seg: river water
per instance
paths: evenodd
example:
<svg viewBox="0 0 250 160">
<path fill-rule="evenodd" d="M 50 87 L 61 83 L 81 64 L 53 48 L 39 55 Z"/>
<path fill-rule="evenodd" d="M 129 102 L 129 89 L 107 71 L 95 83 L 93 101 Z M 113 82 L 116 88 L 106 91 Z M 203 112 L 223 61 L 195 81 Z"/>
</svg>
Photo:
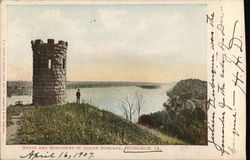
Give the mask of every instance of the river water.
<svg viewBox="0 0 250 160">
<path fill-rule="evenodd" d="M 131 101 L 136 94 L 144 96 L 143 97 L 144 104 L 141 110 L 141 114 L 146 114 L 162 110 L 163 108 L 163 103 L 167 101 L 168 98 L 165 92 L 170 89 L 173 85 L 161 85 L 160 88 L 152 89 L 147 89 L 134 86 L 118 87 L 111 87 L 89 88 L 80 88 L 81 96 L 81 102 L 89 103 L 101 109 L 109 111 L 114 113 L 120 116 L 124 116 L 121 108 L 122 100 L 127 96 Z M 7 105 L 15 104 L 16 101 L 23 101 L 24 104 L 28 104 L 32 103 L 32 95 L 24 95 L 22 96 L 12 96 L 7 98 Z M 67 89 L 67 95 L 66 102 L 72 103 L 76 102 L 76 89 Z M 133 118 L 137 119 L 136 114 Z"/>
</svg>

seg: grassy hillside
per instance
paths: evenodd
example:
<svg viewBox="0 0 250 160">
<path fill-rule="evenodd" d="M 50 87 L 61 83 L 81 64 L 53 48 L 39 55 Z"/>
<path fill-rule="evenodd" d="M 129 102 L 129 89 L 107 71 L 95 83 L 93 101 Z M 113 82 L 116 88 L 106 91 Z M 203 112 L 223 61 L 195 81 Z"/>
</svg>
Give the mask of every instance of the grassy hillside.
<svg viewBox="0 0 250 160">
<path fill-rule="evenodd" d="M 169 144 L 185 144 L 184 142 L 153 130 L 143 127 L 122 118 L 110 112 L 102 110 L 87 104 L 83 105 L 71 104 L 67 104 L 62 106 L 40 106 L 36 107 L 30 106 L 27 107 L 23 106 L 12 106 L 8 107 L 8 124 L 11 125 L 11 116 L 16 115 L 21 113 L 21 123 L 18 132 L 18 143 L 21 144 L 121 144 L 125 145 L 130 144 Z"/>
</svg>

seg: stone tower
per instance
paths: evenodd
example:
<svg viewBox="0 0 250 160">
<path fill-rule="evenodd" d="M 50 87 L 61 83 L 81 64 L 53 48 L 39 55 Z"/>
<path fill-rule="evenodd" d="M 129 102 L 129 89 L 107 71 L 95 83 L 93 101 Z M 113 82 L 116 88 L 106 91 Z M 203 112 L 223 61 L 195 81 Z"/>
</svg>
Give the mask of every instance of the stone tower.
<svg viewBox="0 0 250 160">
<path fill-rule="evenodd" d="M 59 41 L 56 44 L 53 39 L 47 39 L 47 43 L 43 43 L 43 41 L 39 39 L 36 40 L 31 42 L 33 53 L 33 105 L 60 105 L 65 104 L 66 92 L 66 59 L 68 43 L 64 41 Z"/>
</svg>

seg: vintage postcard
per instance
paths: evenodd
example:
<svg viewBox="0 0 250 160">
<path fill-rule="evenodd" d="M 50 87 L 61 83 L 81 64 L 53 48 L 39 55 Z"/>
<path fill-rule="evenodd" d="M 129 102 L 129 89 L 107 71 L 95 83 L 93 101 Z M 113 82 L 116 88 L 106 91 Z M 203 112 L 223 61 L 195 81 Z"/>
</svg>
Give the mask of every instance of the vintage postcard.
<svg viewBox="0 0 250 160">
<path fill-rule="evenodd" d="M 0 160 L 73 159 L 224 159 L 246 159 L 245 151 L 246 125 L 246 78 L 244 12 L 243 0 L 185 1 L 174 0 L 170 1 L 78 1 L 2 0 L 1 5 L 1 40 L 0 60 L 1 104 L 0 112 L 1 132 L 1 139 Z"/>
</svg>

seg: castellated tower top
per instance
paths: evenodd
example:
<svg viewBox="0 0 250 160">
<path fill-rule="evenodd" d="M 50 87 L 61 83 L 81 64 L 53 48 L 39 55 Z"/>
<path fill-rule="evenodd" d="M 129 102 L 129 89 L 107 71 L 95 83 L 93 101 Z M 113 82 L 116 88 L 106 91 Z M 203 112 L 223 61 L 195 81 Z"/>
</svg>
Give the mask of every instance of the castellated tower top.
<svg viewBox="0 0 250 160">
<path fill-rule="evenodd" d="M 47 39 L 47 43 L 43 43 L 43 41 L 39 39 L 31 42 L 33 53 L 33 105 L 58 105 L 65 104 L 66 92 L 66 60 L 67 54 L 68 42 L 60 40 L 58 43 L 55 43 L 54 39 Z"/>
<path fill-rule="evenodd" d="M 55 43 L 54 39 L 47 39 L 47 43 L 42 43 L 44 42 L 40 39 L 36 39 L 34 42 L 33 40 L 31 41 L 32 47 L 44 46 L 47 45 L 52 45 L 62 47 L 66 49 L 67 49 L 68 45 L 68 42 L 60 40 L 59 39 L 58 43 Z"/>
</svg>

